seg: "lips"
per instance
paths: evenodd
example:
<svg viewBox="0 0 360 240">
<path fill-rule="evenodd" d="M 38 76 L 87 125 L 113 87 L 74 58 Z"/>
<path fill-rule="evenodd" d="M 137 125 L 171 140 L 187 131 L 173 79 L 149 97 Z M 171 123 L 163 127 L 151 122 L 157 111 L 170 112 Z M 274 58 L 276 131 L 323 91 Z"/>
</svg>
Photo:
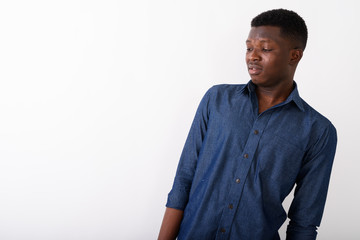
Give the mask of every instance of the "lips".
<svg viewBox="0 0 360 240">
<path fill-rule="evenodd" d="M 248 71 L 250 75 L 256 75 L 260 74 L 262 70 L 263 70 L 261 66 L 253 64 L 249 64 L 248 67 Z"/>
</svg>

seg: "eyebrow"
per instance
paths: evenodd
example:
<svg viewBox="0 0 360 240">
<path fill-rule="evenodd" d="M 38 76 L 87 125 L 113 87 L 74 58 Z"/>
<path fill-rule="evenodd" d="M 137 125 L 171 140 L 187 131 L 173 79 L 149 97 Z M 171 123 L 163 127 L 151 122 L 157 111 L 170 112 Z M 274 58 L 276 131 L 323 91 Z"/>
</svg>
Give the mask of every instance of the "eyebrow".
<svg viewBox="0 0 360 240">
<path fill-rule="evenodd" d="M 269 40 L 260 40 L 261 43 L 266 42 L 267 43 L 272 41 Z M 250 40 L 246 40 L 246 43 L 250 43 L 251 41 Z"/>
</svg>

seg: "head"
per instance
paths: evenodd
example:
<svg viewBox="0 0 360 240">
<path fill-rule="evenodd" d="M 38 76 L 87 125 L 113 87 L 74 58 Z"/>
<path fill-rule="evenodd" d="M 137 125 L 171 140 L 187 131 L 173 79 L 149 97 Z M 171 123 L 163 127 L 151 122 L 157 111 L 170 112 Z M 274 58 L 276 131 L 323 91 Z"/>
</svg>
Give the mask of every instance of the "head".
<svg viewBox="0 0 360 240">
<path fill-rule="evenodd" d="M 264 84 L 268 86 L 284 83 L 292 82 L 297 65 L 302 57 L 307 41 L 307 28 L 303 19 L 296 13 L 292 11 L 283 9 L 276 9 L 261 13 L 252 20 L 250 33 L 246 42 L 247 48 L 246 60 L 251 78 L 255 84 Z"/>
<path fill-rule="evenodd" d="M 275 10 L 270 10 L 262 13 L 255 17 L 251 22 L 251 27 L 272 26 L 279 27 L 282 37 L 292 41 L 295 47 L 303 50 L 304 52 L 306 46 L 308 34 L 306 25 L 304 20 L 296 13 L 294 11 L 282 9 L 273 9 Z"/>
</svg>

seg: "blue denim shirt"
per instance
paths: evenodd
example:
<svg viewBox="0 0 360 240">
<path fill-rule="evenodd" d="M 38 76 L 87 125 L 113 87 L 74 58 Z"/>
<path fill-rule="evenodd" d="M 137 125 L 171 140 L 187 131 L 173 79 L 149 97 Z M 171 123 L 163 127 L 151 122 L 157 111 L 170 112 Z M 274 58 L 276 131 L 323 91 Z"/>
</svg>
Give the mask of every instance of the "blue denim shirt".
<svg viewBox="0 0 360 240">
<path fill-rule="evenodd" d="M 290 223 L 287 229 L 287 239 L 296 240 L 315 239 L 320 222 L 322 217 L 337 140 L 336 131 L 331 122 L 317 112 L 300 98 L 296 87 L 285 101 L 259 114 L 254 84 L 250 81 L 247 85 L 217 85 L 207 91 L 198 108 L 182 153 L 172 189 L 168 196 L 167 207 L 184 210 L 184 215 L 180 228 L 178 239 L 191 239 L 198 240 L 221 239 L 252 240 L 279 239 L 278 230 L 286 219 L 287 215 L 282 206 L 282 202 L 296 184 L 294 198 L 288 213 Z"/>
</svg>

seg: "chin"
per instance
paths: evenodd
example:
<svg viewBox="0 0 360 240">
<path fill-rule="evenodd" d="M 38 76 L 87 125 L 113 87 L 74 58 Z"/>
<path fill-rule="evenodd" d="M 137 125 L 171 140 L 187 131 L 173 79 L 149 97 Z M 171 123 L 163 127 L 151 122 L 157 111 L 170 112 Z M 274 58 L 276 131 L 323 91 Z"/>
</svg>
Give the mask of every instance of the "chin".
<svg viewBox="0 0 360 240">
<path fill-rule="evenodd" d="M 251 81 L 256 85 L 261 84 L 259 85 L 266 83 L 264 82 L 267 82 L 262 79 L 260 79 L 256 77 L 251 77 Z"/>
<path fill-rule="evenodd" d="M 265 79 L 253 78 L 251 78 L 252 83 L 256 85 L 257 86 L 267 88 L 272 86 L 273 84 L 273 83 Z"/>
</svg>

